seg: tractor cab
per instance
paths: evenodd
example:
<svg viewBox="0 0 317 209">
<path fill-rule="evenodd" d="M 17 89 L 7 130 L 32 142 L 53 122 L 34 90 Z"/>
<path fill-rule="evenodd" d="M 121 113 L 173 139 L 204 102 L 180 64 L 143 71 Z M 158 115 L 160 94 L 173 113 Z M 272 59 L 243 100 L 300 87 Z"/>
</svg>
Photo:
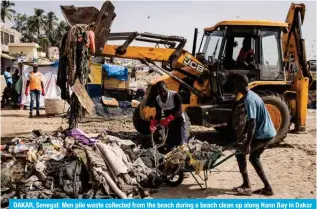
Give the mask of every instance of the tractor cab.
<svg viewBox="0 0 317 209">
<path fill-rule="evenodd" d="M 211 85 L 212 93 L 216 95 L 223 100 L 227 98 L 233 98 L 233 83 L 234 77 L 238 74 L 248 75 L 250 83 L 260 81 L 285 81 L 286 79 L 283 67 L 282 36 L 283 32 L 287 28 L 287 24 L 284 22 L 258 21 L 250 21 L 236 20 L 234 21 L 223 21 L 210 28 L 205 28 L 199 51 L 196 55 L 197 59 L 206 64 L 211 72 Z"/>
</svg>

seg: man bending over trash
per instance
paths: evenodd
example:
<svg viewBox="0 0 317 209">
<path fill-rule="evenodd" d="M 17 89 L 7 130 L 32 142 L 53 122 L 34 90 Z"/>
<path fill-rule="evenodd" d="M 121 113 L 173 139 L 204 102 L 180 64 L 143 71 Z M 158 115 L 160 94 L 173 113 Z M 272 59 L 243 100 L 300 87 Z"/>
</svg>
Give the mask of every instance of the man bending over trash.
<svg viewBox="0 0 317 209">
<path fill-rule="evenodd" d="M 243 183 L 240 187 L 234 188 L 234 191 L 241 195 L 251 195 L 251 187 L 248 176 L 247 169 L 246 155 L 250 154 L 249 160 L 255 169 L 258 175 L 264 184 L 264 188 L 257 190 L 252 193 L 256 194 L 269 195 L 273 195 L 273 191 L 271 186 L 264 172 L 260 159 L 261 154 L 263 153 L 269 143 L 276 135 L 276 131 L 273 124 L 269 114 L 262 99 L 255 93 L 248 88 L 248 79 L 246 76 L 238 75 L 234 82 L 234 92 L 237 96 L 238 93 L 242 94 L 242 100 L 244 101 L 247 118 L 247 124 L 246 129 L 247 133 L 247 137 L 245 141 L 241 150 L 241 154 L 237 155 L 237 160 L 241 174 L 243 179 Z"/>
<path fill-rule="evenodd" d="M 151 120 L 150 125 L 150 129 L 151 133 L 155 132 L 157 128 L 156 126 L 159 122 L 164 127 L 168 126 L 169 130 L 168 135 L 166 141 L 166 145 L 167 151 L 171 150 L 174 147 L 181 145 L 187 141 L 186 132 L 185 119 L 184 115 L 182 111 L 182 100 L 180 95 L 176 92 L 168 90 L 164 81 L 161 81 L 156 84 L 157 85 L 158 93 L 159 94 L 156 98 L 156 114 L 155 119 Z M 162 116 L 161 117 L 162 110 L 164 113 L 165 119 L 161 120 Z"/>
</svg>

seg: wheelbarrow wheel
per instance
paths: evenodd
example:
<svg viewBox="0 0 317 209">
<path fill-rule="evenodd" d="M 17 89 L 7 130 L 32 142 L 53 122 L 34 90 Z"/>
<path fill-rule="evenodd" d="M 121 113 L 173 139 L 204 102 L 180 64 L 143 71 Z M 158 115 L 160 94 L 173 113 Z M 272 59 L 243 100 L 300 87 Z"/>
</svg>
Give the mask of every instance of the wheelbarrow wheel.
<svg viewBox="0 0 317 209">
<path fill-rule="evenodd" d="M 180 185 L 183 182 L 184 178 L 184 174 L 183 172 L 179 172 L 179 173 L 175 175 L 173 179 L 171 179 L 167 177 L 166 182 L 167 185 L 172 187 L 176 187 Z"/>
</svg>

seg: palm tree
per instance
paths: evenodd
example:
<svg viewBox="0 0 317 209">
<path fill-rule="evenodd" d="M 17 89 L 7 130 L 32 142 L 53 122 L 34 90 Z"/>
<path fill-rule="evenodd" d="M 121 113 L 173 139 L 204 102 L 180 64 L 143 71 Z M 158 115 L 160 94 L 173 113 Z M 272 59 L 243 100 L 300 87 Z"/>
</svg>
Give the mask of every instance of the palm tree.
<svg viewBox="0 0 317 209">
<path fill-rule="evenodd" d="M 15 4 L 14 2 L 6 1 L 2 1 L 1 4 L 1 19 L 4 24 L 5 22 L 6 17 L 7 19 L 12 20 L 13 16 L 16 12 L 12 7 L 16 5 Z"/>
<path fill-rule="evenodd" d="M 63 21 L 60 21 L 56 30 L 55 36 L 54 39 L 55 40 L 54 45 L 57 46 L 60 42 L 63 36 L 70 28 L 70 27 L 66 22 L 62 20 Z"/>
<path fill-rule="evenodd" d="M 49 58 L 48 55 L 48 50 L 51 45 L 51 44 L 48 38 L 44 37 L 41 37 L 38 42 L 40 46 L 40 51 L 44 51 L 46 53 L 46 57 Z"/>
<path fill-rule="evenodd" d="M 33 34 L 29 29 L 28 24 L 29 18 L 26 14 L 22 14 L 18 13 L 14 18 L 14 24 L 13 28 L 17 30 L 17 31 L 21 33 L 21 41 L 24 42 L 32 42 L 36 39 L 35 38 Z"/>
<path fill-rule="evenodd" d="M 46 24 L 46 34 L 52 44 L 53 40 L 54 42 L 54 32 L 56 32 L 55 29 L 56 31 L 56 27 L 58 24 L 58 19 L 54 12 L 50 11 L 49 14 L 48 12 L 45 18 Z"/>
<path fill-rule="evenodd" d="M 45 12 L 44 10 L 35 8 L 34 11 L 34 15 L 30 17 L 28 23 L 28 27 L 29 27 L 31 31 L 35 32 L 36 30 L 37 34 L 37 38 L 39 42 L 39 40 L 41 35 L 41 33 L 45 28 L 46 25 L 45 20 Z"/>
<path fill-rule="evenodd" d="M 18 13 L 14 18 L 14 24 L 13 28 L 22 34 L 22 35 L 26 33 L 28 26 L 28 16 L 26 14 L 22 14 Z"/>
</svg>

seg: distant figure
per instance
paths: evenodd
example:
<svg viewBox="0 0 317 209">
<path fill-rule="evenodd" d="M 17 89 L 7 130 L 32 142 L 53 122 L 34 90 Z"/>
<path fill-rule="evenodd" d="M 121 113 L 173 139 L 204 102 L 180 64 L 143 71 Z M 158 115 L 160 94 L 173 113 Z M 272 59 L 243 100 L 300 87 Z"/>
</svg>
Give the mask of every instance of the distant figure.
<svg viewBox="0 0 317 209">
<path fill-rule="evenodd" d="M 20 77 L 19 73 L 19 69 L 15 69 L 15 71 L 13 75 L 12 76 L 13 85 L 14 85 L 19 81 Z"/>
<path fill-rule="evenodd" d="M 30 95 L 31 99 L 30 104 L 30 113 L 29 117 L 32 118 L 33 116 L 33 110 L 34 100 L 36 100 L 36 115 L 38 116 L 40 115 L 39 111 L 40 101 L 40 90 L 42 90 L 42 96 L 45 96 L 45 93 L 43 81 L 43 77 L 42 73 L 38 72 L 38 66 L 36 65 L 33 66 L 33 71 L 29 73 L 27 82 L 26 87 L 25 94 L 27 97 L 30 89 Z"/>
<path fill-rule="evenodd" d="M 4 76 L 7 86 L 7 87 L 11 88 L 13 84 L 13 82 L 12 77 L 10 72 L 11 70 L 10 66 L 9 68 L 8 66 L 5 72 L 4 71 Z"/>
<path fill-rule="evenodd" d="M 13 84 L 13 96 L 14 108 L 17 108 L 18 106 L 20 96 L 18 92 L 16 90 L 16 85 L 20 78 L 19 71 L 19 69 L 15 69 L 15 71 L 13 75 L 12 74 Z"/>
<path fill-rule="evenodd" d="M 131 73 L 130 76 L 132 79 L 133 77 L 136 82 L 136 67 L 132 67 Z"/>
<path fill-rule="evenodd" d="M 7 85 L 4 89 L 2 96 L 1 104 L 1 108 L 2 108 L 6 105 L 4 104 L 10 104 L 10 102 L 12 98 L 13 94 L 13 90 L 12 85 L 13 87 L 13 82 L 12 78 L 11 73 L 10 74 L 11 68 L 9 67 L 7 67 L 5 72 L 4 73 L 4 77 Z"/>
</svg>

